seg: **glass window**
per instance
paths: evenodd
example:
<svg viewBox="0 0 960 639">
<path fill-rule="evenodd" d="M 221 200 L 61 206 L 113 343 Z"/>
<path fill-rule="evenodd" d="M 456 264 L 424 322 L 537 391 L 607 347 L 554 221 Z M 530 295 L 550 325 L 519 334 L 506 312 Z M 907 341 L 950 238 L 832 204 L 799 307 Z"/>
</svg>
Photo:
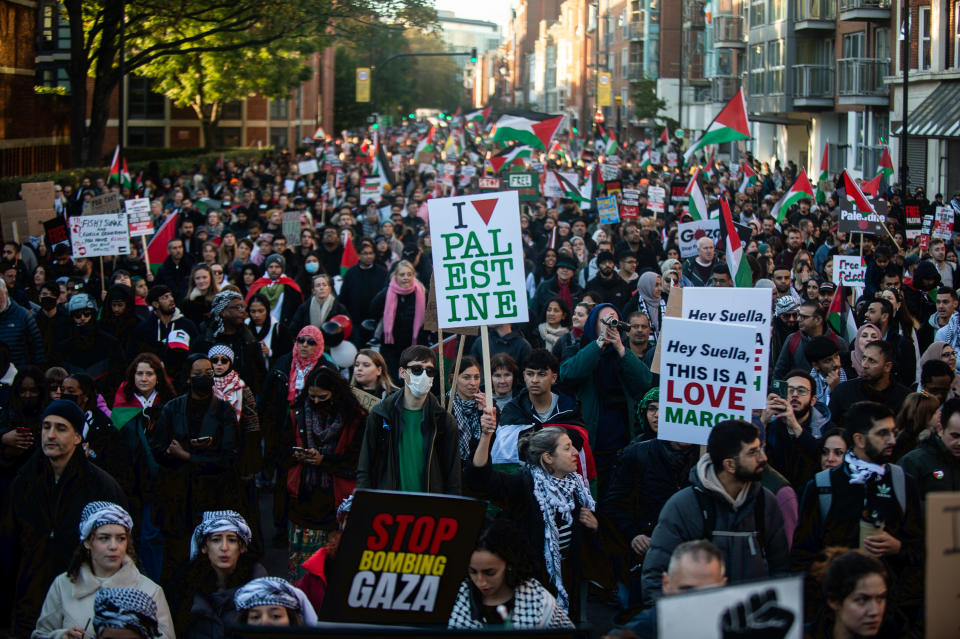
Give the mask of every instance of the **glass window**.
<svg viewBox="0 0 960 639">
<path fill-rule="evenodd" d="M 242 119 L 242 101 L 230 101 L 223 105 L 221 113 L 221 120 L 238 120 Z"/>
<path fill-rule="evenodd" d="M 288 106 L 288 99 L 279 99 L 277 100 L 271 100 L 269 106 L 269 118 L 272 120 L 287 120 L 289 111 Z"/>
<path fill-rule="evenodd" d="M 771 22 L 783 21 L 786 17 L 786 4 L 785 0 L 770 0 L 771 6 Z"/>
<path fill-rule="evenodd" d="M 843 58 L 861 58 L 865 57 L 865 32 L 856 32 L 843 35 Z"/>
<path fill-rule="evenodd" d="M 132 76 L 128 76 L 127 80 L 128 100 L 128 119 L 164 119 L 165 97 L 152 91 L 152 80 L 148 78 Z"/>
<path fill-rule="evenodd" d="M 242 127 L 226 127 L 220 126 L 216 128 L 215 138 L 217 147 L 221 148 L 230 147 L 238 147 L 242 146 Z"/>
<path fill-rule="evenodd" d="M 280 150 L 289 147 L 289 130 L 285 127 L 271 127 L 269 131 L 270 139 L 270 143 L 276 150 Z"/>
<path fill-rule="evenodd" d="M 890 60 L 890 30 L 887 28 L 877 28 L 874 33 L 875 41 L 874 47 L 875 53 L 875 58 L 883 60 Z"/>
<path fill-rule="evenodd" d="M 751 0 L 750 15 L 750 26 L 753 27 L 760 26 L 766 24 L 766 6 L 767 0 Z"/>
<path fill-rule="evenodd" d="M 954 5 L 953 18 L 953 23 L 954 27 L 953 32 L 953 68 L 960 68 L 960 2 Z"/>
<path fill-rule="evenodd" d="M 918 42 L 918 55 L 919 69 L 926 70 L 931 68 L 931 11 L 929 6 L 925 7 L 919 7 L 919 24 L 920 32 Z"/>
<path fill-rule="evenodd" d="M 784 78 L 785 72 L 783 54 L 783 42 L 779 40 L 767 42 L 767 57 L 766 64 L 768 70 L 766 92 L 770 94 L 784 94 Z"/>
<path fill-rule="evenodd" d="M 764 57 L 765 49 L 764 44 L 758 44 L 751 47 L 750 52 L 750 95 L 761 95 L 765 93 L 764 83 L 765 73 Z"/>
<path fill-rule="evenodd" d="M 126 128 L 127 138 L 127 146 L 132 147 L 150 147 L 157 148 L 165 146 L 164 133 L 164 127 L 156 126 L 132 126 Z"/>
</svg>

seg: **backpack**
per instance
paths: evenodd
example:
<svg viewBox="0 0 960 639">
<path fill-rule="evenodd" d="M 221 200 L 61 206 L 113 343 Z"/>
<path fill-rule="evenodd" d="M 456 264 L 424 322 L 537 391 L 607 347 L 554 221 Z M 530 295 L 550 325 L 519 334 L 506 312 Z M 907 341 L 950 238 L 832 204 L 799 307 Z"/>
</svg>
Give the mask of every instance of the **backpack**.
<svg viewBox="0 0 960 639">
<path fill-rule="evenodd" d="M 832 503 L 832 488 L 830 474 L 831 469 L 816 472 L 815 483 L 818 491 L 821 523 L 825 522 Z M 905 472 L 901 466 L 894 464 L 889 464 L 895 497 L 904 514 L 906 511 L 906 489 Z"/>
<path fill-rule="evenodd" d="M 791 358 L 794 356 L 801 343 L 803 335 L 800 331 L 797 331 L 792 334 L 787 343 Z M 822 334 L 829 339 L 839 348 L 840 345 L 836 333 L 832 331 L 826 331 Z"/>
<path fill-rule="evenodd" d="M 717 516 L 716 507 L 712 499 L 702 487 L 693 485 L 693 491 L 704 520 L 704 526 L 701 538 L 713 542 Z M 762 487 L 754 505 L 754 518 L 761 555 L 766 560 L 765 533 L 765 493 Z"/>
</svg>

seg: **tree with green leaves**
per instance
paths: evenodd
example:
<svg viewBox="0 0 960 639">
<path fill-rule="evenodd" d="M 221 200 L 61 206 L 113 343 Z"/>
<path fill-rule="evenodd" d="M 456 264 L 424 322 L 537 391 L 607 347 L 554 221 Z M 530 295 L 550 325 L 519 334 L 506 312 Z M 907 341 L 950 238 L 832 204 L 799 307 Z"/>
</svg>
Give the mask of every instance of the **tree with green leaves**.
<svg viewBox="0 0 960 639">
<path fill-rule="evenodd" d="M 632 83 L 632 90 L 631 94 L 634 104 L 636 117 L 641 120 L 648 119 L 652 120 L 658 118 L 660 111 L 666 108 L 666 101 L 660 98 L 656 92 L 656 81 L 648 78 L 643 78 Z"/>
</svg>

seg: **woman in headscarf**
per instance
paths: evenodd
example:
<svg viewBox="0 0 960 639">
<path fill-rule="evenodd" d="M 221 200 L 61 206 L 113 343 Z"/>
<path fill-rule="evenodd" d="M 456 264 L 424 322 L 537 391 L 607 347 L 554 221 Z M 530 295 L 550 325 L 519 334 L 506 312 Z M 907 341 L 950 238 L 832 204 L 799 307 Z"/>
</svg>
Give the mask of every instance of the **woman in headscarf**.
<svg viewBox="0 0 960 639">
<path fill-rule="evenodd" d="M 140 573 L 137 567 L 132 536 L 133 520 L 123 508 L 111 502 L 100 501 L 87 504 L 82 511 L 79 528 L 80 543 L 66 572 L 58 576 L 51 585 L 44 601 L 42 611 L 30 639 L 80 639 L 88 621 L 93 616 L 95 595 L 103 588 L 133 588 L 143 592 L 153 600 L 158 611 L 159 633 L 165 639 L 174 639 L 173 625 L 163 590 L 155 583 Z"/>
<path fill-rule="evenodd" d="M 263 577 L 253 580 L 236 591 L 234 598 L 235 605 L 240 614 L 239 619 L 240 623 L 258 626 L 277 626 L 281 627 L 312 626 L 317 624 L 317 617 L 313 607 L 304 592 L 278 577 Z"/>
<path fill-rule="evenodd" d="M 98 591 L 94 599 L 92 620 L 93 634 L 96 639 L 158 639 L 161 635 L 158 606 L 154 600 L 141 590 L 128 588 L 105 588 Z M 172 630 L 169 636 L 173 637 Z"/>
<path fill-rule="evenodd" d="M 927 361 L 938 359 L 944 362 L 949 366 L 951 370 L 956 371 L 957 367 L 957 357 L 953 348 L 948 342 L 942 341 L 935 341 L 925 350 L 919 362 L 920 369 Z M 960 376 L 955 373 L 950 392 L 947 398 L 960 397 Z"/>
<path fill-rule="evenodd" d="M 317 274 L 312 277 L 312 296 L 298 308 L 291 322 L 291 330 L 299 331 L 305 325 L 310 324 L 318 328 L 329 319 L 337 315 L 349 315 L 348 310 L 339 300 L 334 290 L 332 278 L 327 274 Z"/>
<path fill-rule="evenodd" d="M 136 353 L 134 349 L 134 329 L 141 319 L 136 316 L 136 304 L 134 290 L 130 287 L 119 283 L 113 285 L 108 289 L 100 320 L 100 328 L 117 339 L 122 350 L 122 356 L 125 362 Z"/>
<path fill-rule="evenodd" d="M 419 343 L 426 307 L 426 292 L 422 284 L 417 280 L 413 265 L 408 260 L 401 260 L 397 264 L 387 287 L 378 293 L 371 304 L 372 315 L 382 317 L 382 341 L 381 352 L 388 366 L 388 371 L 395 380 L 398 373 L 398 365 L 401 352 L 409 346 Z"/>
<path fill-rule="evenodd" d="M 225 626 L 237 622 L 239 616 L 234 603 L 234 596 L 239 587 L 253 579 L 266 576 L 266 571 L 247 551 L 253 539 L 249 525 L 239 513 L 229 510 L 204 512 L 200 523 L 194 530 L 190 543 L 190 561 L 177 593 L 176 617 L 177 633 L 185 639 L 223 639 Z"/>
<path fill-rule="evenodd" d="M 863 375 L 862 361 L 863 355 L 863 349 L 871 342 L 882 339 L 882 334 L 878 327 L 871 323 L 864 323 L 858 330 L 854 342 L 853 347 L 850 351 L 841 353 L 841 363 L 847 374 L 848 379 L 852 379 Z"/>
<path fill-rule="evenodd" d="M 289 495 L 289 557 L 288 570 L 292 581 L 304 575 L 301 564 L 327 542 L 331 533 L 337 529 L 336 512 L 341 502 L 352 493 L 356 483 L 356 472 L 367 413 L 356 399 L 347 381 L 332 369 L 321 366 L 311 371 L 294 404 L 291 422 L 282 436 L 280 447 L 281 467 L 286 469 L 285 485 Z"/>
<path fill-rule="evenodd" d="M 655 339 L 659 340 L 660 327 L 666 312 L 666 305 L 662 297 L 662 283 L 661 276 L 654 272 L 649 271 L 644 273 L 638 278 L 637 291 L 637 309 L 649 317 L 651 332 Z"/>
<path fill-rule="evenodd" d="M 653 387 L 646 393 L 641 401 L 637 406 L 636 422 L 640 433 L 633 441 L 644 441 L 657 438 L 658 428 L 659 387 Z"/>
</svg>

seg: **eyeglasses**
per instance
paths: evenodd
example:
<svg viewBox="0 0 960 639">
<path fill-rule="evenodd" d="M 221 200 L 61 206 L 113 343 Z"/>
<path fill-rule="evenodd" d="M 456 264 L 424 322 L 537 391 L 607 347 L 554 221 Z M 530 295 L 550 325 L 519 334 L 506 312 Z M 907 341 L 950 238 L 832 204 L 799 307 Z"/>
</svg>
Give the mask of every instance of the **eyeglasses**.
<svg viewBox="0 0 960 639">
<path fill-rule="evenodd" d="M 223 274 L 223 270 L 221 269 L 211 269 L 211 272 L 214 274 L 221 275 Z"/>
<path fill-rule="evenodd" d="M 303 345 L 305 344 L 311 346 L 316 346 L 318 342 L 314 339 L 309 337 L 298 337 L 296 340 L 297 344 Z"/>
<path fill-rule="evenodd" d="M 437 374 L 436 368 L 432 367 L 426 367 L 418 365 L 407 366 L 407 368 L 413 376 L 419 376 L 425 372 L 431 378 L 435 378 Z"/>
<path fill-rule="evenodd" d="M 232 305 L 226 306 L 224 310 L 235 311 L 243 311 L 245 307 L 244 306 L 243 304 L 234 304 Z"/>
<path fill-rule="evenodd" d="M 787 394 L 795 394 L 801 397 L 809 395 L 811 391 L 807 388 L 803 387 L 799 387 L 787 386 Z"/>
<path fill-rule="evenodd" d="M 796 312 L 785 312 L 780 315 L 780 317 L 787 319 L 797 319 L 800 315 Z"/>
<path fill-rule="evenodd" d="M 83 309 L 70 312 L 73 317 L 85 317 L 89 318 L 93 316 L 93 311 L 89 309 Z"/>
<path fill-rule="evenodd" d="M 231 360 L 225 356 L 215 356 L 210 358 L 211 363 L 216 364 L 230 364 Z"/>
</svg>

